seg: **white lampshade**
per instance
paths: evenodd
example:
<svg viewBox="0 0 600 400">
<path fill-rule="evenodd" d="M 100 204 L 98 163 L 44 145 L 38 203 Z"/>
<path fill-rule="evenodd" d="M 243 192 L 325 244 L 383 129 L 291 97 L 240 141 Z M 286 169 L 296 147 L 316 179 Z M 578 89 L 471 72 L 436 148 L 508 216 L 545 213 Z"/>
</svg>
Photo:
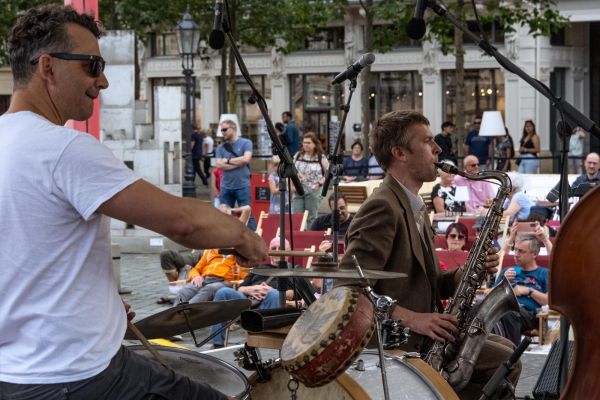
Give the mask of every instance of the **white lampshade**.
<svg viewBox="0 0 600 400">
<path fill-rule="evenodd" d="M 484 111 L 480 128 L 479 132 L 479 136 L 504 136 L 506 133 L 505 126 L 503 121 L 502 116 L 500 111 Z"/>
</svg>

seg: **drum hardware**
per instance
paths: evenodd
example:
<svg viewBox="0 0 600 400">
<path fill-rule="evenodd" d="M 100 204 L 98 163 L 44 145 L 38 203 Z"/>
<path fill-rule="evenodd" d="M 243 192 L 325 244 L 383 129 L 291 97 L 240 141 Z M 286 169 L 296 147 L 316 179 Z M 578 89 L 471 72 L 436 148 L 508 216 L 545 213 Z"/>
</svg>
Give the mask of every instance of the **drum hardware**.
<svg viewBox="0 0 600 400">
<path fill-rule="evenodd" d="M 482 389 L 482 394 L 479 400 L 494 399 L 515 399 L 514 387 L 506 378 L 513 369 L 515 364 L 517 363 L 522 354 L 527 348 L 531 342 L 530 337 L 525 337 L 514 351 L 509 360 L 506 361 L 501 364 L 490 379 Z"/>
<path fill-rule="evenodd" d="M 234 352 L 235 359 L 238 363 L 238 365 L 244 369 L 257 372 L 257 383 L 263 383 L 269 381 L 271 378 L 270 368 L 278 361 L 271 359 L 263 362 L 260 352 L 257 348 L 249 346 L 246 344 L 241 348 Z"/>
<path fill-rule="evenodd" d="M 380 296 L 374 293 L 365 276 L 355 255 L 352 255 L 352 259 L 355 267 L 360 277 L 364 292 L 375 307 L 375 317 L 377 341 L 381 375 L 383 386 L 385 400 L 389 400 L 390 399 L 385 362 L 384 353 L 382 325 L 384 321 L 392 321 L 391 318 L 396 301 L 387 296 Z M 404 341 L 408 340 L 407 335 Z"/>
<path fill-rule="evenodd" d="M 240 317 L 238 315 L 238 317 L 231 320 L 224 324 L 221 328 L 216 331 L 212 333 L 200 343 L 197 343 L 196 340 L 195 335 L 191 332 L 193 337 L 195 346 L 197 347 L 201 347 L 207 343 L 222 332 L 227 329 L 233 324 L 239 321 Z"/>
<path fill-rule="evenodd" d="M 237 318 L 243 310 L 250 308 L 251 302 L 248 298 L 215 302 L 206 302 L 190 304 L 183 303 L 176 306 L 147 317 L 134 324 L 144 335 L 148 339 L 166 338 L 188 332 L 192 335 L 195 344 L 198 345 L 194 330 L 210 326 Z M 125 340 L 135 340 L 136 336 L 132 332 L 128 331 L 125 336 Z"/>
</svg>

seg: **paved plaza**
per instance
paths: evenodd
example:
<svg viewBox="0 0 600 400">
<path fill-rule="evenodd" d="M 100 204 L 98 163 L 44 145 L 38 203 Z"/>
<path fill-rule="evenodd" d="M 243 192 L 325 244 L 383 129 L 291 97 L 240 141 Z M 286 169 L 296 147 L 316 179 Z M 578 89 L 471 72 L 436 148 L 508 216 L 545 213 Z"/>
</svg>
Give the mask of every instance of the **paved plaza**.
<svg viewBox="0 0 600 400">
<path fill-rule="evenodd" d="M 160 268 L 159 258 L 158 254 L 123 254 L 121 260 L 121 270 L 122 288 L 131 290 L 131 294 L 123 294 L 123 299 L 130 304 L 137 315 L 133 322 L 170 308 L 166 305 L 157 304 L 157 300 L 162 296 L 168 295 L 167 281 Z M 528 352 L 523 355 L 523 371 L 517 389 L 517 394 L 520 398 L 531 394 L 544 363 L 549 345 L 541 349 L 536 348 L 534 352 Z M 199 349 L 194 346 L 190 333 L 182 334 L 183 341 L 177 342 L 193 351 L 199 351 L 203 352 L 209 350 L 209 346 L 204 346 Z M 244 342 L 244 334 L 242 329 L 236 329 L 230 336 L 230 344 L 240 344 Z M 208 336 L 208 327 L 195 331 L 199 342 Z"/>
</svg>

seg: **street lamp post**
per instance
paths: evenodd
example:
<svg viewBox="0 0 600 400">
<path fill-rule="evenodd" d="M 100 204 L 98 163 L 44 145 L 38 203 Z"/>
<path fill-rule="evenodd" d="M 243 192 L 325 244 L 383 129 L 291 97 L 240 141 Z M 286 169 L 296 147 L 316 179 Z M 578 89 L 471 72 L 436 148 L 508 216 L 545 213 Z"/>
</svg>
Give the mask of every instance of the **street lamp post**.
<svg viewBox="0 0 600 400">
<path fill-rule="evenodd" d="M 198 47 L 200 34 L 198 26 L 193 20 L 188 7 L 184 13 L 181 21 L 176 28 L 176 33 L 178 48 L 182 61 L 183 74 L 185 78 L 185 125 L 184 129 L 185 135 L 185 153 L 183 156 L 185 159 L 185 167 L 183 187 L 183 197 L 196 197 L 195 186 L 195 175 L 192 163 L 191 146 L 192 127 L 191 120 L 191 110 L 192 80 L 194 64 L 194 58 L 198 50 Z"/>
</svg>

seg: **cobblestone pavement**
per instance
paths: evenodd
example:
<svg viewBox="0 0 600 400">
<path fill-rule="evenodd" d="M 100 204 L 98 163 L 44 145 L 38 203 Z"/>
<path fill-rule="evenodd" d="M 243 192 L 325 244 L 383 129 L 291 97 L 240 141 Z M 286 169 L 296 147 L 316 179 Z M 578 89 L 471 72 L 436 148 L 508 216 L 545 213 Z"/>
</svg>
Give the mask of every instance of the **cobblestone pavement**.
<svg viewBox="0 0 600 400">
<path fill-rule="evenodd" d="M 168 295 L 167 281 L 160 268 L 159 258 L 158 254 L 123 254 L 121 260 L 121 272 L 122 288 L 131 290 L 131 293 L 122 295 L 123 300 L 129 303 L 137 314 L 134 322 L 169 308 L 169 305 L 161 305 L 156 303 L 160 297 Z M 523 363 L 523 369 L 517 389 L 517 396 L 521 397 L 531 394 L 546 358 L 546 354 L 525 353 L 521 359 Z M 207 351 L 210 347 L 204 346 L 199 349 L 195 347 L 190 334 L 186 333 L 182 335 L 182 339 L 179 343 L 193 351 Z M 230 336 L 230 344 L 240 344 L 244 342 L 243 330 L 237 328 Z M 202 340 L 208 336 L 208 327 L 195 331 L 198 341 Z M 231 361 L 231 351 L 221 351 L 213 354 Z M 220 353 L 227 353 L 221 357 Z"/>
</svg>

